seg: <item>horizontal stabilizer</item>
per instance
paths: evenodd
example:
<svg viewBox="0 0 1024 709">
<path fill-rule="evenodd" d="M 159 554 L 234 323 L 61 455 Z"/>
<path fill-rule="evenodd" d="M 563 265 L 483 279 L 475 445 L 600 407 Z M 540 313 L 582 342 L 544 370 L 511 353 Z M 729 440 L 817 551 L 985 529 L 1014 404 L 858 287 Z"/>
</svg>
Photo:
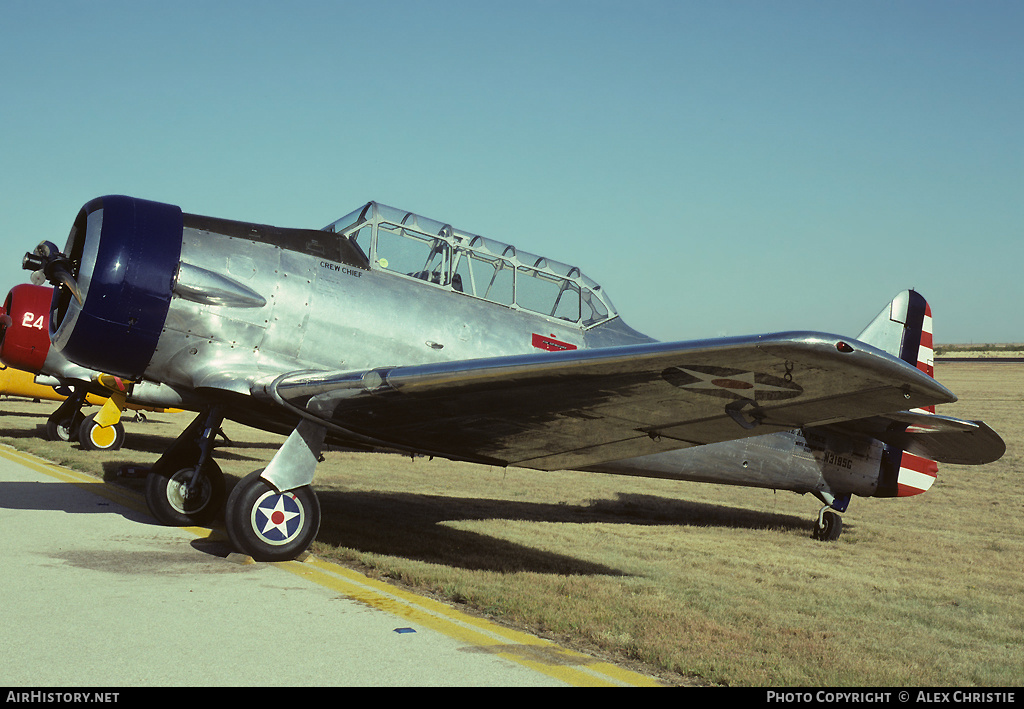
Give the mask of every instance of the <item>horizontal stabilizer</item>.
<svg viewBox="0 0 1024 709">
<path fill-rule="evenodd" d="M 847 433 L 866 434 L 918 456 L 942 463 L 965 465 L 982 465 L 998 460 L 1005 452 L 1005 443 L 995 431 L 983 422 L 966 420 L 916 411 L 904 411 L 835 425 L 829 428 Z"/>
<path fill-rule="evenodd" d="M 907 452 L 942 463 L 965 465 L 977 465 L 989 463 L 999 459 L 1005 451 L 1005 443 L 995 431 L 982 422 L 972 422 L 976 424 L 975 430 L 955 430 L 943 429 L 932 431 L 917 430 L 912 427 L 886 441 L 900 446 Z"/>
</svg>

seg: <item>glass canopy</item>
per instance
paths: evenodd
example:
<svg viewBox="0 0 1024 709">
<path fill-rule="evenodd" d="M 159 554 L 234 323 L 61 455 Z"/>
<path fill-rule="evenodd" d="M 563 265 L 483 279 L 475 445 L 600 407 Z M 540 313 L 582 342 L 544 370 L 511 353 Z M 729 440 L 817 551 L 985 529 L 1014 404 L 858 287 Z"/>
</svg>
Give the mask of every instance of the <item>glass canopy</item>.
<svg viewBox="0 0 1024 709">
<path fill-rule="evenodd" d="M 525 310 L 585 327 L 590 327 L 615 317 L 614 307 L 600 286 L 582 273 L 578 268 L 517 249 L 513 246 L 453 228 L 449 225 L 375 202 L 370 202 L 327 226 L 323 230 L 343 235 L 364 252 L 373 268 L 424 281 L 433 285 L 516 309 Z"/>
</svg>

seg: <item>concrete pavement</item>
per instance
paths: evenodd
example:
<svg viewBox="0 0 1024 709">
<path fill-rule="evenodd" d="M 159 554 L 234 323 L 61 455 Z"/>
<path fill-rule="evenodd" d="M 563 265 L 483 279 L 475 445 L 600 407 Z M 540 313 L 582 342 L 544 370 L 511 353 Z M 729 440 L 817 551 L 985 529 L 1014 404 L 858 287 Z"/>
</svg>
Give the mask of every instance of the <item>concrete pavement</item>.
<svg viewBox="0 0 1024 709">
<path fill-rule="evenodd" d="M 302 563 L 259 564 L 233 553 L 215 532 L 200 528 L 169 528 L 157 525 L 135 493 L 0 446 L 0 534 L 4 540 L 0 594 L 3 606 L 0 634 L 0 685 L 21 687 L 266 686 L 641 686 L 657 682 L 547 642 L 461 613 L 448 606 L 404 592 L 344 568 L 312 558 Z"/>
</svg>

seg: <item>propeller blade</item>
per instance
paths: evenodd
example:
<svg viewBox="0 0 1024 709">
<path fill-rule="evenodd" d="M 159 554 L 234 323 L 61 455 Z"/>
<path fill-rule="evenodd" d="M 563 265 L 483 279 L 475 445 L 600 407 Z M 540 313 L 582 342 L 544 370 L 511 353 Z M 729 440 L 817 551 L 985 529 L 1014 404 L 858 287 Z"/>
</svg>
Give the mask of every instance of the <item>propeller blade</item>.
<svg viewBox="0 0 1024 709">
<path fill-rule="evenodd" d="M 56 279 L 62 285 L 68 289 L 79 304 L 80 305 L 84 304 L 83 298 L 81 292 L 75 279 L 63 264 L 59 263 L 52 264 L 51 280 Z"/>
<path fill-rule="evenodd" d="M 79 287 L 71 271 L 69 258 L 61 253 L 56 245 L 48 241 L 43 241 L 31 252 L 27 252 L 23 258 L 23 269 L 32 270 L 32 282 L 40 285 L 44 279 L 55 285 L 65 287 L 73 296 L 79 304 L 83 305 L 83 298 Z"/>
</svg>

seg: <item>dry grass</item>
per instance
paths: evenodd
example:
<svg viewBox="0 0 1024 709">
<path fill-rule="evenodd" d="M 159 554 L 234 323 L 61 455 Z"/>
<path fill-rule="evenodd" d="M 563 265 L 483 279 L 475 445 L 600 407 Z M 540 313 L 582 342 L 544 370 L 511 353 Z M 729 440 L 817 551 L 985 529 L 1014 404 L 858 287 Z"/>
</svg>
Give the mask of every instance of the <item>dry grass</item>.
<svg viewBox="0 0 1024 709">
<path fill-rule="evenodd" d="M 524 628 L 682 682 L 770 686 L 1008 686 L 1024 681 L 1024 622 L 1018 608 L 1024 591 L 1020 560 L 1024 554 L 1024 493 L 1022 489 L 1024 425 L 1018 416 L 1024 401 L 1024 364 L 939 363 L 937 376 L 962 398 L 943 412 L 987 420 L 1009 443 L 1004 459 L 984 467 L 943 466 L 936 486 L 927 495 L 901 500 L 853 499 L 842 538 L 832 545 L 811 540 L 811 524 L 819 504 L 813 498 L 761 490 L 564 472 L 551 474 L 376 454 L 328 453 L 315 481 L 326 516 L 315 549 L 318 554 Z M 113 478 L 121 463 L 149 464 L 188 421 L 186 416 L 157 415 L 148 424 L 130 424 L 126 450 L 101 456 L 38 440 L 38 428 L 54 405 L 6 402 L 1 418 L 8 443 L 74 467 Z M 282 439 L 229 424 L 233 445 L 220 448 L 216 456 L 227 474 L 240 477 L 268 460 Z"/>
<path fill-rule="evenodd" d="M 970 344 L 944 344 L 936 345 L 934 350 L 936 357 L 973 358 L 1017 358 L 1024 357 L 1024 343 L 972 343 Z"/>
</svg>

